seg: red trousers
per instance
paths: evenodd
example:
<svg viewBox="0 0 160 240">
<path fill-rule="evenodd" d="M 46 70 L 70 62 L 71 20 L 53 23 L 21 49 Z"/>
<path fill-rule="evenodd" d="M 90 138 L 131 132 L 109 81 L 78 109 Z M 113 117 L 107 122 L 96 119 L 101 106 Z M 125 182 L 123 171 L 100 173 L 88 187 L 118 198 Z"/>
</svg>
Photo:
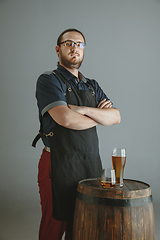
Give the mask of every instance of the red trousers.
<svg viewBox="0 0 160 240">
<path fill-rule="evenodd" d="M 69 222 L 65 222 L 59 221 L 54 219 L 52 215 L 52 200 L 51 179 L 51 166 L 50 153 L 44 150 L 43 151 L 39 162 L 38 169 L 38 183 L 40 196 L 41 204 L 42 215 L 39 232 L 39 240 L 61 240 L 64 232 L 66 231 L 66 235 L 65 239 L 68 240 L 72 240 L 72 229 L 73 223 Z"/>
</svg>

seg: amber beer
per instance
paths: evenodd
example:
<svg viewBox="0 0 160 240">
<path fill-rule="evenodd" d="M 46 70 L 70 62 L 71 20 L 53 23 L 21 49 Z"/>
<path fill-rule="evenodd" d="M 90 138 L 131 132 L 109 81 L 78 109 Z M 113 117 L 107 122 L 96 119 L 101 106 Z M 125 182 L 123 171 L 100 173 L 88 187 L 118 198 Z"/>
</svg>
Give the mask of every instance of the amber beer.
<svg viewBox="0 0 160 240">
<path fill-rule="evenodd" d="M 115 186 L 115 183 L 113 183 L 112 184 L 111 179 L 105 181 L 101 180 L 101 184 L 103 188 L 111 188 Z"/>
<path fill-rule="evenodd" d="M 103 181 L 101 179 L 101 184 L 103 188 L 111 188 L 112 187 L 112 183 L 111 182 Z"/>
<path fill-rule="evenodd" d="M 124 169 L 126 162 L 126 156 L 125 149 L 114 149 L 112 155 L 112 163 L 113 169 L 115 169 L 116 185 L 124 186 L 123 185 L 123 177 Z"/>
<path fill-rule="evenodd" d="M 105 169 L 105 167 L 102 172 L 101 179 L 101 184 L 103 188 L 110 188 L 114 186 L 115 186 L 115 170 L 114 170 L 110 168 Z"/>
</svg>

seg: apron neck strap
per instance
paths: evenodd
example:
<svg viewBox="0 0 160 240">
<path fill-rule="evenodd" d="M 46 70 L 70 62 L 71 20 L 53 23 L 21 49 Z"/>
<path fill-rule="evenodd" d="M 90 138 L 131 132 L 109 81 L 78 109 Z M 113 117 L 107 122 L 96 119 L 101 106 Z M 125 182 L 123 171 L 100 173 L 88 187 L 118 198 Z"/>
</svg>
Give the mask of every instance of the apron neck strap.
<svg viewBox="0 0 160 240">
<path fill-rule="evenodd" d="M 57 70 L 53 70 L 53 73 L 54 71 L 56 78 L 58 76 L 67 86 L 68 87 L 68 91 L 71 92 L 72 90 L 72 89 L 69 84 L 66 78 Z M 87 81 L 86 84 L 87 86 L 92 92 L 93 97 L 95 93 L 94 93 L 93 89 Z"/>
</svg>

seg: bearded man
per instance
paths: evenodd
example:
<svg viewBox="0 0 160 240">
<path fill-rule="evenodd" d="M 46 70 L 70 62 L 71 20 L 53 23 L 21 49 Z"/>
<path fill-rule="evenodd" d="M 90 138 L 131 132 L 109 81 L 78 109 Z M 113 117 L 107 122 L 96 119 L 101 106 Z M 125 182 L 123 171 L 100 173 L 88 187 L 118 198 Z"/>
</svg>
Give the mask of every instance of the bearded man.
<svg viewBox="0 0 160 240">
<path fill-rule="evenodd" d="M 68 29 L 61 33 L 57 41 L 57 45 L 55 49 L 59 59 L 58 67 L 55 71 L 46 72 L 39 77 L 37 82 L 36 95 L 39 111 L 39 115 L 41 126 L 40 131 L 33 143 L 33 147 L 40 137 L 44 144 L 44 148 L 39 163 L 38 180 L 42 211 L 42 216 L 39 233 L 39 240 L 60 240 L 65 231 L 65 240 L 72 240 L 74 210 L 76 197 L 76 189 L 79 181 L 83 179 L 92 178 L 100 178 L 102 171 L 102 166 L 99 153 L 98 138 L 96 130 L 97 125 L 109 126 L 120 122 L 120 114 L 117 108 L 113 108 L 110 100 L 100 87 L 97 81 L 86 78 L 78 71 L 83 61 L 86 42 L 84 35 L 78 29 Z"/>
</svg>

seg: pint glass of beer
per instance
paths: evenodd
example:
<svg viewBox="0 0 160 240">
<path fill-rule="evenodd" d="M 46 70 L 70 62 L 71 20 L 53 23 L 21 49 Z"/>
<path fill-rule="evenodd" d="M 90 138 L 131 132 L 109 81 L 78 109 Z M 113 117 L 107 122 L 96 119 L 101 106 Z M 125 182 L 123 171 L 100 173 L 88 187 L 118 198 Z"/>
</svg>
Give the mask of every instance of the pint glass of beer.
<svg viewBox="0 0 160 240">
<path fill-rule="evenodd" d="M 123 177 L 124 169 L 126 162 L 126 150 L 121 148 L 114 148 L 112 152 L 112 165 L 114 170 L 115 168 L 116 181 L 116 185 L 122 187 L 123 185 Z"/>
</svg>

